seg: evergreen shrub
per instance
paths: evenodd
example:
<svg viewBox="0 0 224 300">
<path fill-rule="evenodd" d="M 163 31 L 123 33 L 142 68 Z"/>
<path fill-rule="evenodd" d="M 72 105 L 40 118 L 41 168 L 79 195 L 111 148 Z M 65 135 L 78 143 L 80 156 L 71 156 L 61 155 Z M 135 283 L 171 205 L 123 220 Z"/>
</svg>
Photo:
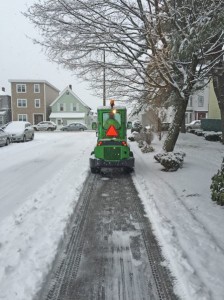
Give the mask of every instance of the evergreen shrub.
<svg viewBox="0 0 224 300">
<path fill-rule="evenodd" d="M 220 133 L 216 132 L 211 132 L 204 135 L 204 136 L 206 140 L 211 141 L 220 141 Z"/>
<path fill-rule="evenodd" d="M 212 200 L 218 202 L 216 203 L 222 206 L 224 205 L 224 158 L 221 166 L 221 170 L 218 170 L 217 174 L 215 174 L 212 178 L 212 182 L 210 188 L 211 192 L 211 196 Z"/>
<path fill-rule="evenodd" d="M 183 164 L 184 158 L 187 155 L 183 152 L 178 152 L 172 153 L 174 152 L 171 152 L 167 153 L 159 153 L 154 156 L 154 159 L 160 163 L 164 168 L 163 170 L 166 171 L 176 171 L 180 168 L 181 168 Z"/>
</svg>

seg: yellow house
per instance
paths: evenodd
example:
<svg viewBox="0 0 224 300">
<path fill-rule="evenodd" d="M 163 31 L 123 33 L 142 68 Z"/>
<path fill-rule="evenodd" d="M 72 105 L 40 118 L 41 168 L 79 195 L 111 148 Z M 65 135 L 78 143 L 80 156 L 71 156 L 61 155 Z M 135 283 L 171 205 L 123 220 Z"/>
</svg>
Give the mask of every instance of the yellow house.
<svg viewBox="0 0 224 300">
<path fill-rule="evenodd" d="M 208 112 L 208 118 L 211 119 L 221 119 L 220 109 L 219 108 L 217 99 L 215 93 L 213 85 L 213 81 L 211 80 L 209 84 L 209 95 Z"/>
</svg>

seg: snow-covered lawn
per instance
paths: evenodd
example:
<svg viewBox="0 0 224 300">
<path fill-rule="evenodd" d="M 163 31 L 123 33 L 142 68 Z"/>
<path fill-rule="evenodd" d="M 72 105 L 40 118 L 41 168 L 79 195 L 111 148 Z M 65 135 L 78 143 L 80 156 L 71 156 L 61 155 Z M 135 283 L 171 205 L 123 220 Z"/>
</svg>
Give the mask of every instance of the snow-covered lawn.
<svg viewBox="0 0 224 300">
<path fill-rule="evenodd" d="M 70 216 L 76 204 L 85 179 L 89 170 L 89 157 L 96 141 L 96 136 L 94 132 L 71 133 L 55 132 L 36 132 L 34 141 L 25 143 L 12 144 L 7 147 L 0 148 L 0 299 L 11 300 L 30 300 L 40 287 L 43 279 L 49 269 L 63 235 Z M 156 151 L 155 153 L 142 154 L 136 143 L 130 143 L 136 159 L 136 165 L 133 179 L 160 244 L 168 266 L 175 278 L 175 291 L 185 300 L 224 300 L 224 238 L 223 231 L 224 209 L 211 201 L 210 190 L 211 178 L 220 167 L 223 156 L 223 146 L 219 143 L 209 142 L 192 134 L 186 134 L 180 136 L 176 150 L 180 150 L 186 153 L 183 168 L 175 172 L 161 172 L 162 166 L 153 159 L 154 154 L 161 150 L 160 142 L 155 138 L 152 144 Z"/>
</svg>

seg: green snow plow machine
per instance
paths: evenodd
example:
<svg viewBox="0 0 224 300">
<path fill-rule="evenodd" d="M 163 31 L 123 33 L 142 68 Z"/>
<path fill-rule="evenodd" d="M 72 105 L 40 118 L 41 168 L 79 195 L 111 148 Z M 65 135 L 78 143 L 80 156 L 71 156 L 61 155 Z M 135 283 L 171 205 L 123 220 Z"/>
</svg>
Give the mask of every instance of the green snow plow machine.
<svg viewBox="0 0 224 300">
<path fill-rule="evenodd" d="M 101 168 L 123 168 L 127 172 L 131 172 L 134 167 L 134 159 L 133 154 L 127 142 L 127 131 L 132 125 L 128 122 L 127 124 L 127 112 L 125 107 L 117 106 L 119 107 L 114 107 L 114 100 L 110 101 L 111 106 L 105 106 L 97 108 L 97 123 L 93 124 L 93 129 L 97 129 L 97 143 L 94 149 L 95 150 L 91 153 L 90 162 L 91 173 L 96 173 L 100 172 Z"/>
</svg>

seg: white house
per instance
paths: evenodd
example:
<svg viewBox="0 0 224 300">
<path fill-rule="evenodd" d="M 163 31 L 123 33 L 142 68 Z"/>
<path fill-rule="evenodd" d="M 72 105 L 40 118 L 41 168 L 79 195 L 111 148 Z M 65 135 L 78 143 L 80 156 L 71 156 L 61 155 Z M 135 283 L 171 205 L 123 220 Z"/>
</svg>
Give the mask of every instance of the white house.
<svg viewBox="0 0 224 300">
<path fill-rule="evenodd" d="M 56 123 L 57 124 L 57 128 L 60 129 L 63 125 L 67 125 L 74 122 L 77 122 L 85 124 L 89 129 L 91 129 L 92 121 L 92 115 L 91 108 L 84 103 L 72 90 L 72 86 L 70 85 L 64 89 L 59 95 L 50 105 L 51 109 L 50 120 Z"/>
</svg>

